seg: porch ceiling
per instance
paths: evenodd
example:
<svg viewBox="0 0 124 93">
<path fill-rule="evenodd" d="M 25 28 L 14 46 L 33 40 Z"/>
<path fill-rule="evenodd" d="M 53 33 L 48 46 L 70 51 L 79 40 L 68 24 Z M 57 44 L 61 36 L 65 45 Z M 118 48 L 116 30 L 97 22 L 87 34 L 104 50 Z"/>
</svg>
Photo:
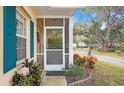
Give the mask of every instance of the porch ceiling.
<svg viewBox="0 0 124 93">
<path fill-rule="evenodd" d="M 77 9 L 82 8 L 80 7 L 61 7 L 47 6 L 32 6 L 33 11 L 34 11 L 37 16 L 72 16 Z"/>
</svg>

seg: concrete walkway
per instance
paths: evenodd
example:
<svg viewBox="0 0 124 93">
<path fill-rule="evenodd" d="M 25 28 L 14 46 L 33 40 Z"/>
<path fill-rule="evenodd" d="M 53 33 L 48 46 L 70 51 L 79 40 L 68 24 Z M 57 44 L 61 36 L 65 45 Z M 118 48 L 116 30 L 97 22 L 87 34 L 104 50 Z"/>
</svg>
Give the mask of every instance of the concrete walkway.
<svg viewBox="0 0 124 93">
<path fill-rule="evenodd" d="M 66 81 L 65 76 L 45 76 L 42 81 L 41 84 L 41 86 L 67 86 L 67 85 Z"/>
<path fill-rule="evenodd" d="M 124 60 L 123 59 L 119 59 L 106 56 L 96 54 L 92 54 L 97 57 L 97 59 L 102 61 L 112 63 L 119 66 L 124 67 Z M 74 51 L 74 53 L 76 53 L 82 56 L 82 55 L 86 55 L 87 56 L 88 51 L 86 50 L 82 50 L 84 51 Z"/>
</svg>

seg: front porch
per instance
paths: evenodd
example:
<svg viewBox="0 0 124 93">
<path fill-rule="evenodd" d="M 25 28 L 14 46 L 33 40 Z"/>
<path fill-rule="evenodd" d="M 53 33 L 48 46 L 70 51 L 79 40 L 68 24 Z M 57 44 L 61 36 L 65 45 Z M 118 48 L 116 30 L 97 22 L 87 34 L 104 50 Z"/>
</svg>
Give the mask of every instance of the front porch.
<svg viewBox="0 0 124 93">
<path fill-rule="evenodd" d="M 55 17 L 55 18 L 50 17 L 48 18 L 38 18 L 37 21 L 37 52 L 37 62 L 42 65 L 45 70 L 50 71 L 56 71 L 61 70 L 66 67 L 70 64 L 73 64 L 72 53 L 71 55 L 72 50 L 70 45 L 72 45 L 71 41 L 73 36 L 68 34 L 72 33 L 71 30 L 72 29 L 70 24 L 71 18 L 67 17 L 68 18 L 62 18 L 64 17 L 59 18 Z M 70 52 L 70 56 L 69 54 Z"/>
<path fill-rule="evenodd" d="M 32 7 L 32 8 L 35 12 L 37 16 L 37 36 L 37 40 L 36 42 L 37 46 L 37 50 L 35 55 L 36 57 L 37 62 L 43 66 L 44 70 L 49 71 L 58 71 L 58 70 L 62 71 L 62 69 L 66 67 L 70 64 L 73 64 L 73 53 L 72 55 L 73 49 L 73 21 L 72 17 L 74 13 L 77 9 L 77 8 L 72 7 L 68 8 L 60 7 Z M 58 37 L 55 36 L 57 35 Z M 58 38 L 58 42 L 57 40 Z M 51 40 L 53 41 L 50 41 Z"/>
<path fill-rule="evenodd" d="M 1 52 L 0 55 L 0 62 L 1 60 L 0 67 L 0 85 L 11 85 L 11 81 L 14 73 L 16 71 L 23 74 L 23 73 L 27 73 L 27 69 L 25 69 L 21 70 L 22 66 L 22 64 L 25 60 L 27 57 L 30 61 L 34 60 L 37 64 L 41 65 L 44 70 L 47 71 L 61 71 L 65 68 L 68 67 L 69 64 L 73 64 L 73 35 L 73 22 L 72 17 L 74 13 L 78 8 L 71 7 L 63 8 L 65 7 L 61 7 L 43 6 L 45 7 L 39 6 L 31 6 L 33 7 L 27 6 L 10 6 L 12 7 L 7 6 L 3 7 L 1 5 L 0 10 L 0 19 L 2 20 L 0 23 L 1 29 L 0 36 L 0 40 L 3 46 L 0 47 Z"/>
</svg>

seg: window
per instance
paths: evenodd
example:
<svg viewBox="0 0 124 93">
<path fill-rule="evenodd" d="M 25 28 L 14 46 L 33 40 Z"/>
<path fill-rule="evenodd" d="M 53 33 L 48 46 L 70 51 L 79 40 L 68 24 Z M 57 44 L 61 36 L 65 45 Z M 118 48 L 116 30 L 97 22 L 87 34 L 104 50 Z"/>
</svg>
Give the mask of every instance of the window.
<svg viewBox="0 0 124 93">
<path fill-rule="evenodd" d="M 16 12 L 16 61 L 18 61 L 22 59 L 26 58 L 26 20 L 24 16 L 22 15 L 17 11 Z"/>
</svg>

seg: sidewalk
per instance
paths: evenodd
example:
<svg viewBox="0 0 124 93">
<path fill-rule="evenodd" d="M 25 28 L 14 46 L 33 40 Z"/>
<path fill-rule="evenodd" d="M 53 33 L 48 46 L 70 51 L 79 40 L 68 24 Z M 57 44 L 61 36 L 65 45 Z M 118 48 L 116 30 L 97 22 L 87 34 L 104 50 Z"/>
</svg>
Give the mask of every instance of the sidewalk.
<svg viewBox="0 0 124 93">
<path fill-rule="evenodd" d="M 66 81 L 65 76 L 45 76 L 42 81 L 41 84 L 41 86 L 67 86 L 67 85 Z"/>
</svg>

